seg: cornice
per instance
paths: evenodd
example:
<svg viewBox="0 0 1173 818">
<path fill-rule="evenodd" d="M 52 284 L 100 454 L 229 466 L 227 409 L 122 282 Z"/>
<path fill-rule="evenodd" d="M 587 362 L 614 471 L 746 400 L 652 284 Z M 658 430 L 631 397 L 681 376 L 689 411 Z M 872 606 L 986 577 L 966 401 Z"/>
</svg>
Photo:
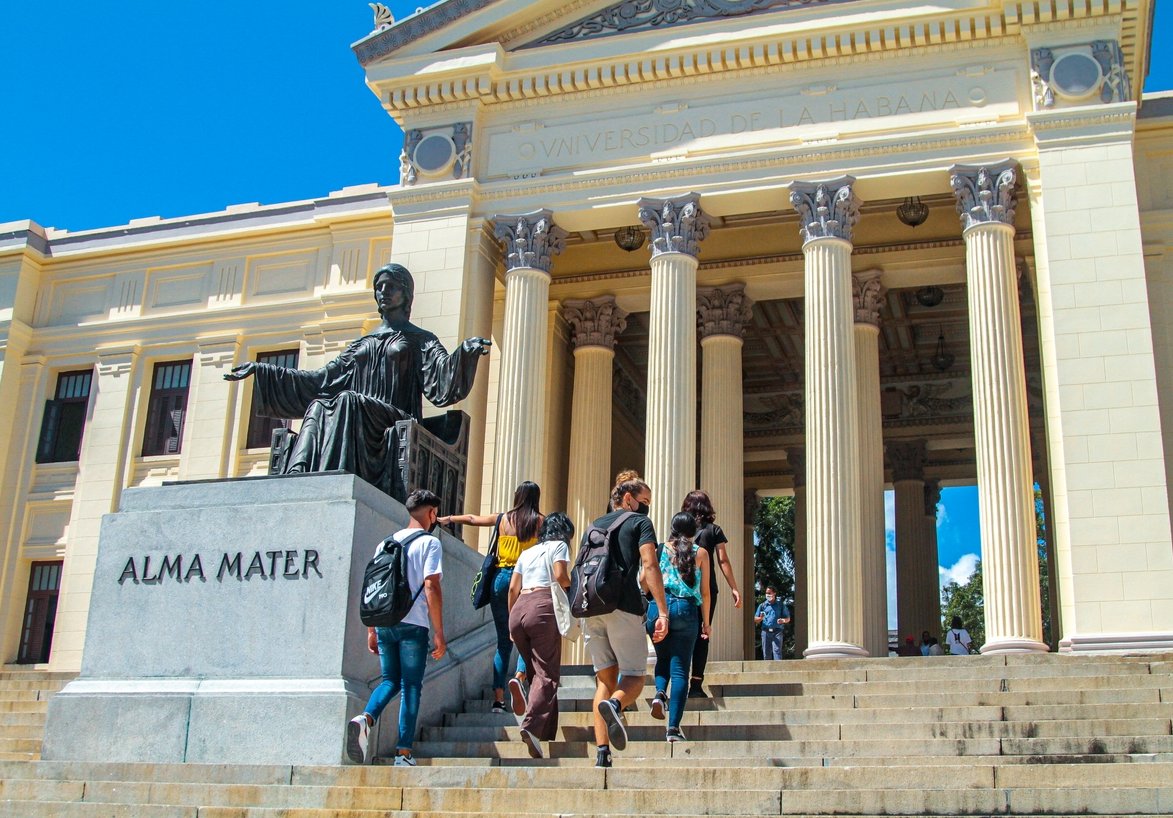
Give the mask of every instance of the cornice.
<svg viewBox="0 0 1173 818">
<path fill-rule="evenodd" d="M 795 66 L 813 62 L 823 67 L 855 63 L 863 59 L 939 54 L 1012 42 L 1020 46 L 1022 36 L 1119 25 L 1127 13 L 1122 0 L 1059 0 L 1045 4 L 1011 2 L 998 9 L 963 10 L 926 19 L 886 20 L 868 16 L 845 21 L 842 28 L 819 31 L 797 26 L 766 41 L 753 41 L 759 29 L 747 29 L 715 42 L 713 37 L 679 38 L 688 44 L 671 52 L 643 50 L 590 62 L 544 64 L 523 70 L 512 67 L 520 62 L 515 52 L 507 52 L 502 63 L 475 66 L 470 72 L 442 78 L 405 71 L 394 79 L 372 80 L 386 106 L 399 112 L 426 107 L 435 112 L 471 100 L 510 107 L 521 102 L 536 103 L 553 95 L 573 99 L 579 95 L 636 85 L 651 89 L 661 82 L 692 82 L 706 76 L 736 77 L 739 71 L 793 70 Z M 531 32 L 560 15 L 553 12 L 523 27 Z M 512 44 L 521 33 L 509 32 L 498 40 Z M 631 34 L 633 46 L 647 46 L 647 38 Z M 441 6 L 457 5 L 481 0 L 451 0 Z M 1134 70 L 1129 72 L 1135 90 L 1140 86 Z M 529 48 L 527 58 L 542 52 Z"/>
</svg>

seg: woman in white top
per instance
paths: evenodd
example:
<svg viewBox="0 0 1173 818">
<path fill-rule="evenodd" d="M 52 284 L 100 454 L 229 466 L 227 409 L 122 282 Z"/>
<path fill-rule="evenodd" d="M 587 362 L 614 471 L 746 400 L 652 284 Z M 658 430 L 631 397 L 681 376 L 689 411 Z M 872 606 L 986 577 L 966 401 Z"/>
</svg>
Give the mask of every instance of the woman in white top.
<svg viewBox="0 0 1173 818">
<path fill-rule="evenodd" d="M 954 616 L 951 621 L 951 628 L 946 634 L 946 643 L 949 649 L 950 655 L 967 655 L 971 653 L 972 649 L 972 643 L 971 638 L 967 630 L 963 627 L 963 623 L 959 616 Z"/>
<path fill-rule="evenodd" d="M 523 551 L 519 557 L 509 585 L 509 633 L 529 671 L 530 687 L 526 711 L 521 727 L 521 738 L 533 758 L 543 758 L 541 742 L 556 739 L 558 723 L 557 691 L 560 681 L 562 638 L 557 625 L 550 588 L 555 581 L 564 589 L 569 587 L 569 543 L 574 534 L 574 527 L 567 515 L 555 511 L 544 519 L 537 544 Z"/>
</svg>

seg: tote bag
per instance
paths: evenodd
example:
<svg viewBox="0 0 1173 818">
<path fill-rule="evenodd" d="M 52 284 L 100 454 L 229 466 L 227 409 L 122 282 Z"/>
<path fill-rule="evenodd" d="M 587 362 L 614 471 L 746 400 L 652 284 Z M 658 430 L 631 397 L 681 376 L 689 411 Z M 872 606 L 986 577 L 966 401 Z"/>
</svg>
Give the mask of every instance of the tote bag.
<svg viewBox="0 0 1173 818">
<path fill-rule="evenodd" d="M 503 515 L 498 515 L 496 522 L 492 530 L 489 547 L 480 570 L 474 578 L 471 589 L 470 597 L 473 608 L 478 610 L 488 605 L 490 601 L 493 583 L 498 568 L 497 563 L 498 549 L 497 545 L 500 525 Z"/>
<path fill-rule="evenodd" d="M 552 554 L 553 547 L 548 545 L 546 554 L 548 574 L 551 583 L 550 587 L 556 623 L 562 637 L 573 641 L 577 639 L 579 630 L 578 621 L 571 613 L 569 600 L 565 591 L 554 578 L 554 572 Z"/>
</svg>

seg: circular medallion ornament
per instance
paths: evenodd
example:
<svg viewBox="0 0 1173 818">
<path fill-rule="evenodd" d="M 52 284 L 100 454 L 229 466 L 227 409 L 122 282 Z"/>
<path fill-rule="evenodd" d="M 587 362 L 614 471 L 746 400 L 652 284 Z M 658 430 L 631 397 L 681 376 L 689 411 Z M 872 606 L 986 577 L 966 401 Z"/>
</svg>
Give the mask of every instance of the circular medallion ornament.
<svg viewBox="0 0 1173 818">
<path fill-rule="evenodd" d="M 414 150 L 412 158 L 414 163 L 420 172 L 430 175 L 437 175 L 445 172 L 453 166 L 456 156 L 456 149 L 452 139 L 445 135 L 439 134 L 431 134 L 420 141 Z"/>
<path fill-rule="evenodd" d="M 1102 69 L 1098 62 L 1088 54 L 1075 52 L 1066 54 L 1057 59 L 1051 68 L 1051 87 L 1058 95 L 1071 100 L 1083 100 L 1098 91 L 1103 80 Z"/>
</svg>

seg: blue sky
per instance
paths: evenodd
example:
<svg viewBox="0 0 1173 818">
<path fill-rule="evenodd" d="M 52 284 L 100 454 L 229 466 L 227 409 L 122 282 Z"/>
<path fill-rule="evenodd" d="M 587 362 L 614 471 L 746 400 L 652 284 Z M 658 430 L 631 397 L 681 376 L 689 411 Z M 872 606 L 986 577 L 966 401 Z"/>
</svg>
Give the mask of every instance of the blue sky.
<svg viewBox="0 0 1173 818">
<path fill-rule="evenodd" d="M 365 0 L 287 0 L 281 3 L 226 0 L 100 3 L 67 0 L 59 3 L 15 2 L 5 6 L 5 43 L 0 52 L 0 82 L 5 114 L 0 130 L 0 222 L 30 218 L 44 225 L 77 230 L 119 224 L 144 216 L 173 217 L 223 209 L 226 205 L 249 202 L 273 203 L 320 196 L 348 185 L 396 182 L 402 135 L 364 83 L 362 70 L 348 47 L 372 29 L 372 14 Z M 975 488 L 963 487 L 943 490 L 939 528 L 940 562 L 949 578 L 961 578 L 979 550 Z M 1173 4 L 1157 4 L 1152 63 L 1145 91 L 1173 89 L 1173 54 L 1166 35 L 1173 30 Z M 412 13 L 420 2 L 390 2 L 397 19 Z"/>
</svg>

